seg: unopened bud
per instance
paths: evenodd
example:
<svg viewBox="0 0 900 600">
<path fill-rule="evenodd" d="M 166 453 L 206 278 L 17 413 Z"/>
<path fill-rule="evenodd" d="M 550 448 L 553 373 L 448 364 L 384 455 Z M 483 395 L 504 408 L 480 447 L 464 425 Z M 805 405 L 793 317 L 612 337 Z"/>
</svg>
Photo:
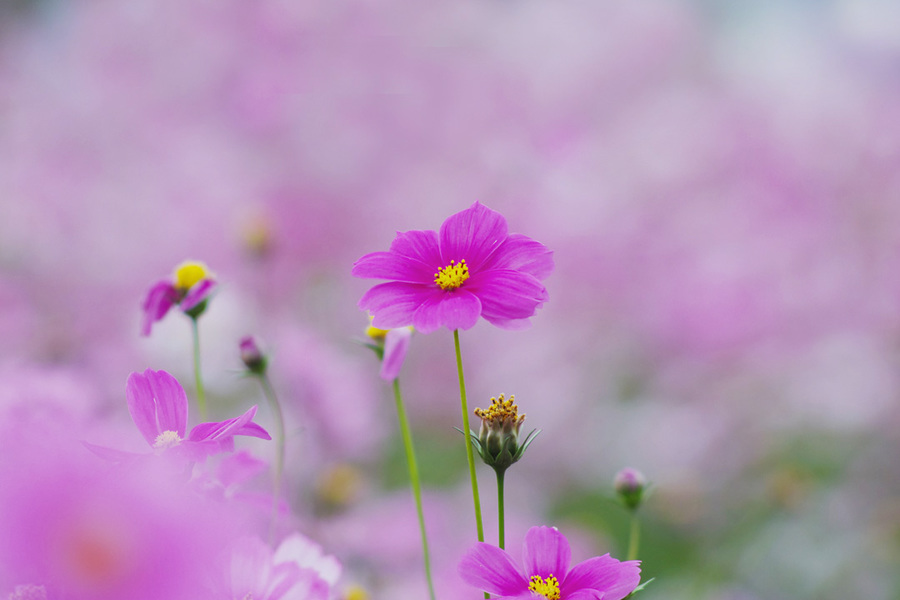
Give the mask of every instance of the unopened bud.
<svg viewBox="0 0 900 600">
<path fill-rule="evenodd" d="M 268 359 L 261 349 L 257 339 L 253 336 L 246 336 L 240 340 L 240 353 L 241 359 L 249 371 L 257 375 L 264 374 L 267 367 Z"/>
<path fill-rule="evenodd" d="M 647 486 L 647 481 L 643 474 L 639 471 L 630 467 L 626 467 L 617 473 L 614 479 L 614 488 L 616 492 L 628 508 L 634 510 L 640 505 L 645 490 Z"/>
</svg>

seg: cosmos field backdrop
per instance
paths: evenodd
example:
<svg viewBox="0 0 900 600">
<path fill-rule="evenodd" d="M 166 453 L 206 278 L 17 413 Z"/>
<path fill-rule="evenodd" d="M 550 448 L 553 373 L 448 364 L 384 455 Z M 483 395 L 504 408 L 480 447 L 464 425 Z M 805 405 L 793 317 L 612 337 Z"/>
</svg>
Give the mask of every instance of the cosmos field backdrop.
<svg viewBox="0 0 900 600">
<path fill-rule="evenodd" d="M 174 314 L 140 337 L 140 303 L 148 287 L 185 259 L 204 260 L 222 286 L 201 323 L 204 374 L 213 418 L 224 419 L 259 403 L 258 423 L 272 422 L 259 390 L 240 374 L 238 339 L 256 333 L 272 351 L 271 376 L 289 420 L 287 488 L 297 528 L 344 564 L 336 598 L 358 584 L 373 598 L 423 599 L 418 538 L 390 393 L 362 339 L 368 319 L 355 305 L 370 283 L 350 277 L 352 263 L 365 253 L 387 248 L 396 231 L 431 229 L 477 200 L 504 214 L 514 232 L 523 232 L 552 248 L 557 267 L 546 283 L 550 297 L 527 331 L 505 332 L 482 322 L 462 337 L 471 406 L 486 406 L 491 396 L 513 393 L 540 437 L 507 477 L 507 540 L 514 549 L 532 524 L 557 525 L 573 543 L 575 558 L 626 551 L 628 515 L 611 500 L 611 479 L 622 466 L 639 467 L 655 485 L 644 509 L 643 573 L 656 579 L 641 596 L 654 599 L 762 600 L 900 598 L 900 354 L 900 10 L 883 0 L 757 2 L 520 0 L 414 1 L 156 0 L 10 3 L 0 15 L 0 431 L 37 430 L 61 422 L 75 439 L 140 450 L 123 398 L 127 374 L 148 368 L 169 370 L 193 393 L 188 320 Z M 439 597 L 478 597 L 456 574 L 457 561 L 474 540 L 462 444 L 452 336 L 446 330 L 415 336 L 401 378 L 419 450 Z M 272 447 L 253 439 L 237 445 L 267 459 Z M 485 506 L 493 502 L 490 471 L 480 469 Z"/>
</svg>

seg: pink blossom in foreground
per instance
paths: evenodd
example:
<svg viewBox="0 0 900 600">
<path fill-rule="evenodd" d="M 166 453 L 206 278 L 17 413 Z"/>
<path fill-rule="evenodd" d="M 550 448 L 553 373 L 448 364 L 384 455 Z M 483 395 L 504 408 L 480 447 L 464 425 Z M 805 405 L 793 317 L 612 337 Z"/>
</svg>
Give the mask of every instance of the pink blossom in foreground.
<svg viewBox="0 0 900 600">
<path fill-rule="evenodd" d="M 389 329 L 411 325 L 426 334 L 445 326 L 451 330 L 472 328 L 480 316 L 498 327 L 512 329 L 527 327 L 529 318 L 548 300 L 547 290 L 541 282 L 553 271 L 552 252 L 535 240 L 520 234 L 509 234 L 506 219 L 500 214 L 475 201 L 471 207 L 448 218 L 439 230 L 399 232 L 388 251 L 366 254 L 355 263 L 352 272 L 355 277 L 391 280 L 371 288 L 360 300 L 359 307 L 372 313 L 374 327 Z"/>
<path fill-rule="evenodd" d="M 239 506 L 210 500 L 195 492 L 160 461 L 138 461 L 126 467 L 113 468 L 91 456 L 71 440 L 53 446 L 56 440 L 29 440 L 22 435 L 15 447 L 5 447 L 0 460 L 0 567 L 0 593 L 14 592 L 13 598 L 32 600 L 43 588 L 48 599 L 87 600 L 160 600 L 203 600 L 208 597 L 205 583 L 215 570 L 214 557 L 234 538 L 245 533 L 243 509 Z"/>
<path fill-rule="evenodd" d="M 531 528 L 525 536 L 523 556 L 524 574 L 507 552 L 489 544 L 480 542 L 470 549 L 459 563 L 458 572 L 465 582 L 486 592 L 497 595 L 499 599 L 520 600 L 531 598 L 546 598 L 550 600 L 621 600 L 634 590 L 640 582 L 639 561 L 621 562 L 606 555 L 589 559 L 569 569 L 571 551 L 567 539 L 555 528 L 541 526 Z"/>
</svg>

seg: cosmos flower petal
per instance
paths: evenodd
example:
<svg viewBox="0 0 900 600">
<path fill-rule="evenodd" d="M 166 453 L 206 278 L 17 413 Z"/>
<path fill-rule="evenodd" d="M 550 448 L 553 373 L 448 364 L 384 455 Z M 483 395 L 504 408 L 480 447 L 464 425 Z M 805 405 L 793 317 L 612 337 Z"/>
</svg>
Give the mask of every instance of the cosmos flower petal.
<svg viewBox="0 0 900 600">
<path fill-rule="evenodd" d="M 215 281 L 211 279 L 203 279 L 191 288 L 180 304 L 181 309 L 185 312 L 190 310 L 208 298 L 216 285 Z"/>
<path fill-rule="evenodd" d="M 539 242 L 522 234 L 511 234 L 503 242 L 491 255 L 481 267 L 482 270 L 499 269 L 522 271 L 542 280 L 549 276 L 554 268 L 553 252 Z"/>
<path fill-rule="evenodd" d="M 556 528 L 544 526 L 537 526 L 530 529 L 526 534 L 524 544 L 523 559 L 525 571 L 528 576 L 538 575 L 543 578 L 553 575 L 561 581 L 567 572 L 571 556 L 571 551 L 567 540 Z"/>
<path fill-rule="evenodd" d="M 145 299 L 142 304 L 143 315 L 141 331 L 143 336 L 147 336 L 151 333 L 152 325 L 163 318 L 171 308 L 177 301 L 177 293 L 172 285 L 170 281 L 160 281 L 150 288 Z"/>
<path fill-rule="evenodd" d="M 606 597 L 604 593 L 589 589 L 585 589 L 574 592 L 574 593 L 562 596 L 568 600 L 604 600 Z"/>
<path fill-rule="evenodd" d="M 255 415 L 258 407 L 255 405 L 240 416 L 220 422 L 210 422 L 199 424 L 192 429 L 188 438 L 191 441 L 215 441 L 236 435 L 238 431 L 250 422 Z"/>
<path fill-rule="evenodd" d="M 487 543 L 478 542 L 463 557 L 458 566 L 458 572 L 461 578 L 468 584 L 486 592 L 506 597 L 518 597 L 528 589 L 528 580 L 520 573 L 513 560 L 507 552 Z"/>
<path fill-rule="evenodd" d="M 158 435 L 164 431 L 174 431 L 184 438 L 188 413 L 188 406 L 186 394 L 175 378 L 165 371 L 155 371 L 148 369 L 142 374 L 134 372 L 129 377 L 126 384 L 126 395 L 129 411 L 135 424 L 148 443 L 153 446 Z"/>
<path fill-rule="evenodd" d="M 434 331 L 443 326 L 451 330 L 461 329 L 466 331 L 475 325 L 481 313 L 481 302 L 477 296 L 463 289 L 458 289 L 449 294 L 438 290 L 422 302 L 414 314 L 412 324 L 417 330 L 427 333 Z"/>
<path fill-rule="evenodd" d="M 380 376 L 386 381 L 392 381 L 397 377 L 407 354 L 412 334 L 412 332 L 407 326 L 389 330 L 385 336 L 384 345 L 384 352 Z"/>
<path fill-rule="evenodd" d="M 388 329 L 403 327 L 413 324 L 413 316 L 424 300 L 440 292 L 437 288 L 429 288 L 423 285 L 400 282 L 388 282 L 374 286 L 363 295 L 358 304 L 359 307 L 372 313 L 373 317 L 372 325 L 377 328 Z"/>
<path fill-rule="evenodd" d="M 639 561 L 630 561 L 622 562 L 607 555 L 589 559 L 577 565 L 570 571 L 561 585 L 562 596 L 585 589 L 591 589 L 601 591 L 603 600 L 620 600 L 629 594 L 640 582 L 640 574 Z"/>
<path fill-rule="evenodd" d="M 449 217 L 441 226 L 439 237 L 443 265 L 449 264 L 450 260 L 458 261 L 465 259 L 471 271 L 478 271 L 491 254 L 504 240 L 508 234 L 507 222 L 501 214 L 475 201 L 471 207 Z"/>
<path fill-rule="evenodd" d="M 234 431 L 234 435 L 240 435 L 260 438 L 266 440 L 272 440 L 271 436 L 263 427 L 256 423 L 251 421 Z"/>
<path fill-rule="evenodd" d="M 242 598 L 249 594 L 253 597 L 264 597 L 266 583 L 270 578 L 272 567 L 272 550 L 259 539 L 247 537 L 235 544 L 231 554 L 230 567 L 228 572 L 230 580 L 230 591 L 235 597 Z"/>
<path fill-rule="evenodd" d="M 490 322 L 502 327 L 506 322 L 525 319 L 533 316 L 535 311 L 547 300 L 546 290 L 542 283 L 533 276 L 523 272 L 503 270 L 482 272 L 472 276 L 466 289 L 480 298 L 482 305 L 482 316 Z M 508 328 L 517 328 L 514 324 Z"/>
<path fill-rule="evenodd" d="M 429 274 L 433 274 L 436 269 L 416 260 L 390 252 L 373 252 L 362 257 L 353 265 L 352 274 L 357 277 L 381 279 L 386 279 L 411 283 L 420 283 L 427 278 Z"/>
</svg>

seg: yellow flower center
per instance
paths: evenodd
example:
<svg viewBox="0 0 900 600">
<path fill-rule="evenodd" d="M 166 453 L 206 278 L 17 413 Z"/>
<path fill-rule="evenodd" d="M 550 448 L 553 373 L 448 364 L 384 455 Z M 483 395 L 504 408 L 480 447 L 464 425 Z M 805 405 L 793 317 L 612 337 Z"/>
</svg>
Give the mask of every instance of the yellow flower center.
<svg viewBox="0 0 900 600">
<path fill-rule="evenodd" d="M 159 434 L 155 440 L 153 447 L 159 450 L 166 449 L 178 445 L 182 440 L 176 431 L 168 430 Z"/>
<path fill-rule="evenodd" d="M 437 271 L 434 277 L 434 282 L 441 288 L 445 290 L 452 290 L 461 286 L 469 277 L 469 271 L 464 258 L 458 264 L 452 259 L 449 265 Z"/>
<path fill-rule="evenodd" d="M 542 596 L 550 600 L 560 600 L 560 590 L 559 583 L 556 577 L 551 575 L 544 579 L 537 575 L 531 577 L 531 581 L 529 585 L 529 590 Z"/>
<path fill-rule="evenodd" d="M 179 290 L 184 291 L 188 290 L 201 280 L 211 278 L 212 274 L 208 267 L 203 262 L 185 261 L 177 266 L 174 273 L 174 286 Z"/>
<path fill-rule="evenodd" d="M 484 421 L 499 425 L 505 422 L 516 423 L 521 423 L 525 419 L 525 414 L 518 414 L 518 407 L 515 403 L 515 396 L 511 395 L 507 401 L 503 393 L 497 397 L 492 397 L 490 406 L 486 409 L 476 408 L 474 414 L 479 417 Z"/>
<path fill-rule="evenodd" d="M 353 585 L 345 592 L 344 599 L 347 600 L 369 600 L 370 596 L 365 590 L 365 589 L 358 585 Z"/>
</svg>

